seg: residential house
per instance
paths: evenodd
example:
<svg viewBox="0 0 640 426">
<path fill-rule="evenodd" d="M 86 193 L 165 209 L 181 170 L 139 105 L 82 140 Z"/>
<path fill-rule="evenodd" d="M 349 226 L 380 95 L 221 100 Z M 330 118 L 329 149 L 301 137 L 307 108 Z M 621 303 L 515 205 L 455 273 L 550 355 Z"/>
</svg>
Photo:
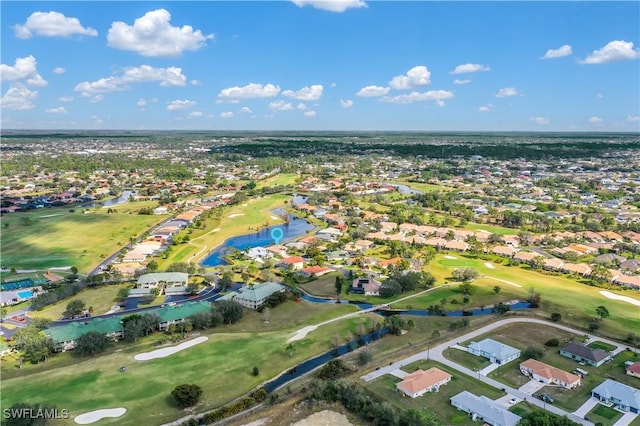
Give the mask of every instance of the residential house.
<svg viewBox="0 0 640 426">
<path fill-rule="evenodd" d="M 630 363 L 630 364 L 625 366 L 626 374 L 629 375 L 640 378 L 640 361 L 635 363 L 631 362 Z"/>
<path fill-rule="evenodd" d="M 243 306 L 252 309 L 256 309 L 262 305 L 272 294 L 279 292 L 285 292 L 286 288 L 285 286 L 274 282 L 264 282 L 266 283 L 248 286 L 244 286 L 239 289 L 238 294 L 233 297 L 233 300 L 239 303 Z"/>
<path fill-rule="evenodd" d="M 341 230 L 334 227 L 330 227 L 328 228 L 322 229 L 317 232 L 316 235 L 317 238 L 322 239 L 326 241 L 335 241 L 344 233 Z"/>
<path fill-rule="evenodd" d="M 288 257 L 284 258 L 280 261 L 279 266 L 283 267 L 283 268 L 295 271 L 300 270 L 304 267 L 304 259 L 300 256 L 291 256 L 293 257 Z"/>
<path fill-rule="evenodd" d="M 447 241 L 444 246 L 444 248 L 448 250 L 452 250 L 456 251 L 463 252 L 467 251 L 469 248 L 469 244 L 464 241 L 454 240 L 450 240 L 452 241 Z"/>
<path fill-rule="evenodd" d="M 515 252 L 514 259 L 524 263 L 528 263 L 529 264 L 533 263 L 534 259 L 541 255 L 538 253 L 521 251 L 516 253 Z"/>
<path fill-rule="evenodd" d="M 564 263 L 560 269 L 562 272 L 584 276 L 588 276 L 592 271 L 592 269 L 590 265 L 583 263 L 576 264 L 567 262 L 568 263 Z"/>
<path fill-rule="evenodd" d="M 318 277 L 326 274 L 332 271 L 333 271 L 333 269 L 329 267 L 325 266 L 308 266 L 310 267 L 305 267 L 299 270 L 299 274 L 300 273 L 306 276 L 316 276 Z"/>
<path fill-rule="evenodd" d="M 624 270 L 628 270 L 634 272 L 640 271 L 640 260 L 636 259 L 628 259 L 620 262 L 620 269 Z"/>
<path fill-rule="evenodd" d="M 492 426 L 515 426 L 520 422 L 521 417 L 509 411 L 503 406 L 483 395 L 478 396 L 467 391 L 463 391 L 453 396 L 450 400 L 451 404 L 458 409 L 467 413 L 471 416 L 474 421 L 480 421 Z"/>
<path fill-rule="evenodd" d="M 543 269 L 548 270 L 556 271 L 560 269 L 564 264 L 564 261 L 560 259 L 556 258 L 547 258 L 544 260 L 544 264 Z"/>
<path fill-rule="evenodd" d="M 334 261 L 343 261 L 349 258 L 349 254 L 346 250 L 342 250 L 338 249 L 327 253 L 327 261 L 331 262 Z"/>
<path fill-rule="evenodd" d="M 604 382 L 594 388 L 591 393 L 592 397 L 596 398 L 602 403 L 606 405 L 612 406 L 620 411 L 640 414 L 640 390 L 630 386 L 623 384 L 611 379 L 606 379 Z"/>
<path fill-rule="evenodd" d="M 351 293 L 359 294 L 363 294 L 369 296 L 378 296 L 381 283 L 372 277 L 370 276 L 368 277 L 360 277 L 354 279 L 351 286 L 348 291 Z"/>
<path fill-rule="evenodd" d="M 514 257 L 518 250 L 513 248 L 514 247 L 506 246 L 494 246 L 491 250 L 492 253 L 499 256 L 508 257 Z"/>
<path fill-rule="evenodd" d="M 488 338 L 478 342 L 471 342 L 467 348 L 467 352 L 479 356 L 489 359 L 492 363 L 501 364 L 507 363 L 519 357 L 521 353 L 520 350 L 494 340 Z"/>
<path fill-rule="evenodd" d="M 560 354 L 565 357 L 597 367 L 601 365 L 612 358 L 610 353 L 599 349 L 593 349 L 579 343 L 574 342 L 566 346 L 560 350 Z"/>
<path fill-rule="evenodd" d="M 448 383 L 452 377 L 449 373 L 443 371 L 435 367 L 432 367 L 425 371 L 420 369 L 408 375 L 400 382 L 396 386 L 399 391 L 412 398 L 415 398 L 422 395 L 427 392 L 437 392 L 440 387 Z"/>
<path fill-rule="evenodd" d="M 54 352 L 63 352 L 75 348 L 78 339 L 82 336 L 90 332 L 96 332 L 109 338 L 114 341 L 120 339 L 124 336 L 124 328 L 119 317 L 112 318 L 96 318 L 92 320 L 84 322 L 72 322 L 68 324 L 43 330 L 44 334 L 50 337 L 54 343 Z"/>
<path fill-rule="evenodd" d="M 626 258 L 612 253 L 605 253 L 594 258 L 592 262 L 602 265 L 620 264 L 622 262 L 626 260 Z"/>
<path fill-rule="evenodd" d="M 520 370 L 523 375 L 530 377 L 534 380 L 548 385 L 553 384 L 559 385 L 567 389 L 572 389 L 581 384 L 581 378 L 579 376 L 562 370 L 533 359 L 528 360 L 520 363 Z"/>
<path fill-rule="evenodd" d="M 640 290 L 640 276 L 636 275 L 619 275 L 613 279 L 613 283 L 619 285 L 638 290 Z"/>
</svg>

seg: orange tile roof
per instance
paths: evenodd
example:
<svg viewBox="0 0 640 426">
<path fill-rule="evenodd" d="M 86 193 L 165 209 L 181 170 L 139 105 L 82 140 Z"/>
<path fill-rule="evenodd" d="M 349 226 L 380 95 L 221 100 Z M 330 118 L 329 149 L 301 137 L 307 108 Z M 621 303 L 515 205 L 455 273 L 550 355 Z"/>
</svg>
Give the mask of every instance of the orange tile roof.
<svg viewBox="0 0 640 426">
<path fill-rule="evenodd" d="M 576 375 L 538 361 L 534 359 L 530 359 L 521 363 L 520 366 L 529 369 L 536 374 L 542 377 L 552 380 L 557 380 L 564 383 L 571 384 L 580 381 L 580 377 Z"/>
<path fill-rule="evenodd" d="M 433 367 L 425 371 L 418 370 L 405 377 L 403 381 L 399 382 L 397 386 L 402 389 L 414 394 L 428 388 L 443 382 L 451 378 L 451 374 L 445 372 L 437 368 Z"/>
</svg>

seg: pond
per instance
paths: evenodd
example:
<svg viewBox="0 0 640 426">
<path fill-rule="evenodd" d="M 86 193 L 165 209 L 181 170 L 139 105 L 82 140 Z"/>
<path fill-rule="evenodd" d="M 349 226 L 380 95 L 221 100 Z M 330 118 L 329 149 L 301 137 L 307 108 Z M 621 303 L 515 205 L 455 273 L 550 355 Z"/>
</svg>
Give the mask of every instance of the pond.
<svg viewBox="0 0 640 426">
<path fill-rule="evenodd" d="M 423 191 L 418 190 L 411 188 L 408 185 L 390 183 L 386 183 L 384 184 L 392 186 L 396 188 L 397 188 L 400 193 L 406 195 L 419 194 L 423 194 Z"/>
<path fill-rule="evenodd" d="M 125 190 L 120 197 L 108 200 L 107 200 L 102 203 L 103 207 L 109 207 L 126 203 L 132 195 L 137 195 L 138 192 L 133 190 Z"/>
<path fill-rule="evenodd" d="M 259 231 L 254 233 L 235 236 L 227 239 L 220 245 L 215 248 L 201 263 L 203 267 L 212 267 L 226 264 L 224 257 L 227 251 L 233 248 L 241 251 L 251 248 L 262 246 L 269 246 L 274 244 L 274 240 L 271 235 L 271 229 L 280 228 L 283 232 L 281 243 L 300 237 L 306 234 L 315 227 L 305 220 L 289 214 L 289 222 L 287 223 L 263 228 Z M 273 213 L 280 214 L 283 212 L 275 209 Z"/>
</svg>

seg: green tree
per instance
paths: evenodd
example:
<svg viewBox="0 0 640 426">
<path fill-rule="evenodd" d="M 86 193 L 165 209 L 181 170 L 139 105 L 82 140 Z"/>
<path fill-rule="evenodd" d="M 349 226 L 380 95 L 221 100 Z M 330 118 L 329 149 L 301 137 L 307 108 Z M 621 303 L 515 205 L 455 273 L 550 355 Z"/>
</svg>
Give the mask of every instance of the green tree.
<svg viewBox="0 0 640 426">
<path fill-rule="evenodd" d="M 233 273 L 230 271 L 225 271 L 222 277 L 218 283 L 222 290 L 223 291 L 227 290 L 228 289 L 232 286 L 233 282 Z"/>
<path fill-rule="evenodd" d="M 602 320 L 607 317 L 609 317 L 610 314 L 607 308 L 606 307 L 601 305 L 596 308 L 596 312 L 600 317 L 601 321 Z"/>
<path fill-rule="evenodd" d="M 220 313 L 223 319 L 223 324 L 231 324 L 235 323 L 241 319 L 243 315 L 243 307 L 237 302 L 230 300 L 223 300 L 215 302 L 214 308 Z"/>
<path fill-rule="evenodd" d="M 119 289 L 116 297 L 116 301 L 121 302 L 125 300 L 128 296 L 129 292 L 129 289 L 127 288 L 123 288 Z"/>
<path fill-rule="evenodd" d="M 108 337 L 100 333 L 92 331 L 83 335 L 78 338 L 74 352 L 81 356 L 93 356 L 106 350 L 110 346 L 110 341 Z"/>
<path fill-rule="evenodd" d="M 477 278 L 478 278 L 479 274 L 477 270 L 473 268 L 456 268 L 452 274 L 456 280 L 466 282 L 470 282 Z"/>
<path fill-rule="evenodd" d="M 338 275 L 335 279 L 335 289 L 337 294 L 340 295 L 341 295 L 343 287 L 343 283 L 344 281 L 342 277 L 343 276 Z"/>
<path fill-rule="evenodd" d="M 76 316 L 82 313 L 85 307 L 85 302 L 79 299 L 77 299 L 70 301 L 66 306 L 66 308 L 63 314 L 66 317 L 71 317 Z"/>
<path fill-rule="evenodd" d="M 536 346 L 528 346 L 522 353 L 522 357 L 526 359 L 530 359 L 532 358 L 538 360 L 542 358 L 545 351 L 541 348 Z"/>
<path fill-rule="evenodd" d="M 498 285 L 497 285 L 493 287 L 493 290 L 494 294 L 498 295 L 500 293 L 501 289 L 502 288 Z"/>
<path fill-rule="evenodd" d="M 556 312 L 555 312 L 551 314 L 551 320 L 556 323 L 561 321 L 562 320 L 562 316 L 560 313 Z"/>
<path fill-rule="evenodd" d="M 254 366 L 252 372 L 252 373 L 254 376 L 258 376 L 259 374 L 259 368 L 256 366 Z"/>
<path fill-rule="evenodd" d="M 8 311 L 6 307 L 2 306 L 1 308 L 0 306 L 0 321 L 4 320 L 4 319 L 6 316 Z"/>
<path fill-rule="evenodd" d="M 177 404 L 181 408 L 185 408 L 194 406 L 199 400 L 203 392 L 201 387 L 197 385 L 193 384 L 182 384 L 175 387 L 171 394 L 174 398 Z"/>
</svg>

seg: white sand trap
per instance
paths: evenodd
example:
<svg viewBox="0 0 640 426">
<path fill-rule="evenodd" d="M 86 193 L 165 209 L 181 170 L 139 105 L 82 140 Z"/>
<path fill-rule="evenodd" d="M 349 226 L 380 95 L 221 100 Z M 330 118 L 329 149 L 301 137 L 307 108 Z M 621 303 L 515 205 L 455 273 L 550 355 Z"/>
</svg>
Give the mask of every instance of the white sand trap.
<svg viewBox="0 0 640 426">
<path fill-rule="evenodd" d="M 62 215 L 62 213 L 59 213 L 55 214 L 51 214 L 38 216 L 41 218 L 46 218 L 60 216 Z"/>
<path fill-rule="evenodd" d="M 638 306 L 640 306 L 640 301 L 627 296 L 622 296 L 612 293 L 608 291 L 599 291 L 599 293 L 605 297 L 610 299 L 619 300 Z"/>
<path fill-rule="evenodd" d="M 116 418 L 121 416 L 125 414 L 127 410 L 121 407 L 120 408 L 106 409 L 102 409 L 89 412 L 79 415 L 74 418 L 75 423 L 80 424 L 90 424 L 98 421 L 104 418 Z"/>
<path fill-rule="evenodd" d="M 209 231 L 213 233 L 214 232 L 218 232 L 222 229 L 220 228 L 216 228 L 211 231 Z"/>
<path fill-rule="evenodd" d="M 445 255 L 444 257 L 445 259 L 456 260 L 457 258 L 457 257 L 449 255 Z"/>
<path fill-rule="evenodd" d="M 317 326 L 307 326 L 299 330 L 290 338 L 289 338 L 287 342 L 291 342 L 301 340 L 306 337 L 308 333 L 317 329 Z"/>
<path fill-rule="evenodd" d="M 249 205 L 245 203 L 246 204 L 242 204 L 243 207 L 247 207 Z"/>
<path fill-rule="evenodd" d="M 269 217 L 273 220 L 277 220 L 280 219 L 276 216 L 272 215 Z"/>
<path fill-rule="evenodd" d="M 485 265 L 484 266 L 490 269 L 495 269 L 494 265 L 488 262 L 487 262 L 483 264 Z"/>
<path fill-rule="evenodd" d="M 151 352 L 143 353 L 135 355 L 134 359 L 140 361 L 144 361 L 153 359 L 166 357 L 198 344 L 205 342 L 209 338 L 206 336 L 202 336 L 180 344 L 179 345 L 155 350 Z"/>
<path fill-rule="evenodd" d="M 240 216 L 244 216 L 246 214 L 242 213 L 235 213 L 237 214 L 232 214 L 226 217 L 231 218 L 232 218 Z"/>
</svg>

